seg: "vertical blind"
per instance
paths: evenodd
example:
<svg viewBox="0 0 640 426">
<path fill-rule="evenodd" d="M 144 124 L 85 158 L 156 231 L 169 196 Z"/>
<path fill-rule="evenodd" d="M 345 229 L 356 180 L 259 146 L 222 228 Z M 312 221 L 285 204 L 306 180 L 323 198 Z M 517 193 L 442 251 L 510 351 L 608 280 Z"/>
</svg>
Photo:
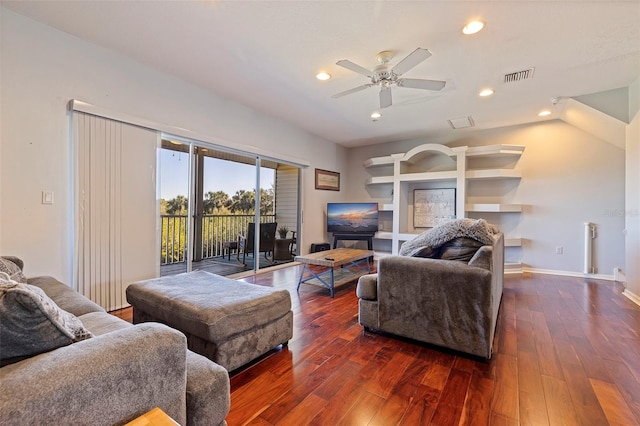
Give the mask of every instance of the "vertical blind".
<svg viewBox="0 0 640 426">
<path fill-rule="evenodd" d="M 127 305 L 125 291 L 127 285 L 136 281 L 158 276 L 159 268 L 157 227 L 158 207 L 156 196 L 156 151 L 159 141 L 158 132 L 80 112 L 73 111 L 75 169 L 74 208 L 74 288 L 107 310 L 119 309 Z"/>
<path fill-rule="evenodd" d="M 292 166 L 280 164 L 276 170 L 275 196 L 276 214 L 276 220 L 279 226 L 283 225 L 287 226 L 290 231 L 296 231 L 298 220 L 298 180 L 299 168 Z"/>
</svg>

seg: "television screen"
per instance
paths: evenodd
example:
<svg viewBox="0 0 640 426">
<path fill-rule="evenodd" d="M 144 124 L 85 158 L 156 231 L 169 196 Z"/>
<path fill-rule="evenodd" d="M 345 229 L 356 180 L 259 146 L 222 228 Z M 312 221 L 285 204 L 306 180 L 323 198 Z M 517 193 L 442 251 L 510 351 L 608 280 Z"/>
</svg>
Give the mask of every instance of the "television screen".
<svg viewBox="0 0 640 426">
<path fill-rule="evenodd" d="M 327 232 L 338 233 L 374 233 L 378 231 L 378 203 L 327 203 Z"/>
</svg>

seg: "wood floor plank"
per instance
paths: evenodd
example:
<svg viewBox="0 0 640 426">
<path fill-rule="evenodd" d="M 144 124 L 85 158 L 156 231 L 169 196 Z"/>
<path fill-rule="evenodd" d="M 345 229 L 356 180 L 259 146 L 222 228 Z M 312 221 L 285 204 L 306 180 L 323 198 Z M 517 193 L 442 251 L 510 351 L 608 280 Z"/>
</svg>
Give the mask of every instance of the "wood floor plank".
<svg viewBox="0 0 640 426">
<path fill-rule="evenodd" d="M 542 376 L 542 381 L 550 425 L 580 425 L 566 382 L 556 378 L 548 376 Z"/>
<path fill-rule="evenodd" d="M 326 406 L 327 401 L 314 394 L 310 394 L 298 404 L 280 418 L 277 422 L 271 424 L 292 425 L 300 425 L 300 426 L 309 424 L 310 420 Z"/>
<path fill-rule="evenodd" d="M 440 390 L 431 388 L 423 385 L 419 385 L 400 423 L 400 424 L 409 426 L 418 425 L 429 425 L 436 410 L 441 392 Z"/>
<path fill-rule="evenodd" d="M 356 402 L 338 424 L 345 425 L 368 424 L 373 417 L 383 405 L 385 403 L 385 399 L 377 395 L 372 394 L 363 390 L 363 396 Z"/>
<path fill-rule="evenodd" d="M 459 423 L 469 387 L 471 376 L 469 373 L 452 369 L 441 395 L 436 411 L 432 419 L 432 423 L 442 425 L 457 424 Z"/>
<path fill-rule="evenodd" d="M 339 425 L 341 421 L 357 402 L 364 396 L 365 392 L 362 387 L 362 380 L 355 373 L 353 377 L 347 378 L 341 388 L 329 399 L 327 404 L 316 416 L 311 419 L 310 424 L 318 426 L 331 425 Z"/>
<path fill-rule="evenodd" d="M 571 364 L 567 364 L 562 366 L 569 393 L 580 424 L 583 425 L 600 425 L 607 424 L 607 420 L 603 410 L 582 367 Z"/>
<path fill-rule="evenodd" d="M 547 410 L 547 403 L 545 397 L 542 379 L 539 369 L 536 355 L 525 351 L 520 351 L 517 359 L 518 375 L 519 420 L 522 425 L 549 425 L 549 420 Z"/>
<path fill-rule="evenodd" d="M 493 391 L 495 384 L 493 380 L 487 379 L 482 377 L 477 374 L 472 374 L 467 394 L 465 400 L 459 424 L 472 426 L 480 424 L 489 424 L 489 420 L 491 416 L 491 402 Z"/>
<path fill-rule="evenodd" d="M 389 361 L 386 367 L 378 369 L 375 373 L 366 383 L 364 389 L 369 392 L 385 398 L 389 397 L 393 388 L 397 382 L 398 376 L 402 376 L 404 372 L 412 362 L 413 358 L 401 352 L 397 352 Z"/>
<path fill-rule="evenodd" d="M 604 281 L 536 274 L 506 276 L 491 360 L 484 360 L 401 338 L 364 331 L 357 321 L 358 303 L 353 284 L 340 288 L 332 300 L 326 290 L 307 285 L 296 292 L 300 266 L 293 266 L 248 277 L 242 281 L 264 286 L 288 290 L 291 295 L 294 327 L 288 346 L 277 349 L 231 374 L 231 409 L 227 417 L 229 426 L 290 424 L 335 425 L 375 424 L 422 425 L 434 424 L 513 425 L 576 425 L 639 424 L 640 413 L 640 308 L 622 295 L 623 286 Z M 113 313 L 131 322 L 132 312 L 130 308 Z"/>
<path fill-rule="evenodd" d="M 639 425 L 638 421 L 627 404 L 615 385 L 602 381 L 594 379 L 590 379 L 591 385 L 610 424 L 618 425 Z"/>
<path fill-rule="evenodd" d="M 513 356 L 500 354 L 495 354 L 497 371 L 496 374 L 496 382 L 494 389 L 492 400 L 492 410 L 509 418 L 518 420 L 519 416 L 518 387 L 518 379 L 517 358 Z"/>
</svg>

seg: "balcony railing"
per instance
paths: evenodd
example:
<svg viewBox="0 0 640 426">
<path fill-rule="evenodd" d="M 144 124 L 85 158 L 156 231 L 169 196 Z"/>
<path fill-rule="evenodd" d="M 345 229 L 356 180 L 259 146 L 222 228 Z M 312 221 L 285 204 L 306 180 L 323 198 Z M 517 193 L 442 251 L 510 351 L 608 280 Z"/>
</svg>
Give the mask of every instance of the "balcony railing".
<svg viewBox="0 0 640 426">
<path fill-rule="evenodd" d="M 223 256 L 223 243 L 229 241 L 237 241 L 239 234 L 247 234 L 248 224 L 254 222 L 255 215 L 203 215 L 202 220 L 202 243 L 199 249 L 200 255 L 204 259 Z M 162 236 L 161 249 L 161 266 L 175 263 L 184 262 L 187 250 L 187 215 L 161 215 Z M 261 215 L 260 223 L 275 222 L 275 215 Z"/>
</svg>

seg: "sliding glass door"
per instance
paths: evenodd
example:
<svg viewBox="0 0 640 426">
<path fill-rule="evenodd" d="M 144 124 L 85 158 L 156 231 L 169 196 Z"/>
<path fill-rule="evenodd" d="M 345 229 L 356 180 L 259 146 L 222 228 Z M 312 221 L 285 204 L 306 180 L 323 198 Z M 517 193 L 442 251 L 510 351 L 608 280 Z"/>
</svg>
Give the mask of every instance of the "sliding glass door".
<svg viewBox="0 0 640 426">
<path fill-rule="evenodd" d="M 189 233 L 191 224 L 189 220 L 191 163 L 190 144 L 177 141 L 163 139 L 159 153 L 159 164 L 158 171 L 160 198 L 160 261 L 161 275 L 172 275 L 188 271 Z"/>
<path fill-rule="evenodd" d="M 193 270 L 203 270 L 226 276 L 255 271 L 292 261 L 297 248 L 299 201 L 298 190 L 299 168 L 269 160 L 195 143 L 164 138 L 160 155 L 161 241 L 161 276 Z"/>
</svg>

